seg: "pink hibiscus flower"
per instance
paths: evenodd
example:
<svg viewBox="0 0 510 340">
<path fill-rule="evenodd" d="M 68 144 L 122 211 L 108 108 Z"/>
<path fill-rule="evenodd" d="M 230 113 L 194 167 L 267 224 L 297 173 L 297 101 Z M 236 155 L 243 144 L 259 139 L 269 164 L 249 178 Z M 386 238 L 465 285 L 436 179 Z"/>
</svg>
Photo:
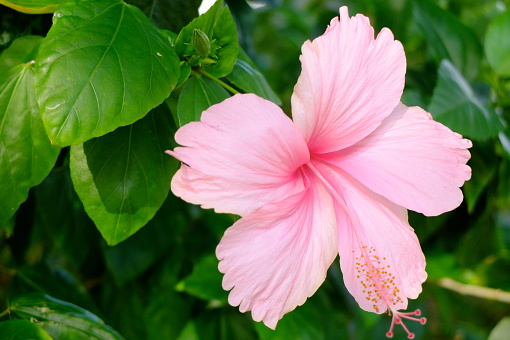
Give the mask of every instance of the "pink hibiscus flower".
<svg viewBox="0 0 510 340">
<path fill-rule="evenodd" d="M 346 7 L 342 7 L 323 35 L 302 45 L 302 71 L 292 95 L 293 122 L 273 103 L 252 94 L 238 94 L 204 111 L 200 122 L 189 123 L 176 131 L 176 141 L 183 146 L 167 152 L 184 163 L 173 178 L 171 186 L 173 193 L 187 201 L 223 213 L 239 214 L 241 218 L 226 231 L 216 251 L 220 271 L 224 273 L 223 288 L 230 291 L 229 303 L 244 312 L 251 311 L 253 319 L 274 329 L 284 314 L 303 304 L 318 288 L 325 279 L 328 268 L 339 253 L 345 285 L 363 310 L 378 313 L 389 312 L 393 317 L 388 337 L 392 335 L 394 324 L 400 324 L 413 337 L 402 322 L 403 318 L 426 321 L 411 315 L 419 315 L 419 311 L 408 313 L 398 311 L 407 308 L 407 299 L 417 297 L 426 278 L 425 259 L 416 236 L 408 222 L 406 208 L 428 215 L 437 215 L 458 207 L 464 197 L 459 187 L 470 178 L 471 171 L 467 164 L 471 142 L 432 119 L 430 115 L 419 107 L 407 107 L 400 102 L 405 80 L 406 60 L 403 48 L 388 29 L 383 29 L 376 38 L 368 18 L 360 14 L 350 18 Z"/>
</svg>

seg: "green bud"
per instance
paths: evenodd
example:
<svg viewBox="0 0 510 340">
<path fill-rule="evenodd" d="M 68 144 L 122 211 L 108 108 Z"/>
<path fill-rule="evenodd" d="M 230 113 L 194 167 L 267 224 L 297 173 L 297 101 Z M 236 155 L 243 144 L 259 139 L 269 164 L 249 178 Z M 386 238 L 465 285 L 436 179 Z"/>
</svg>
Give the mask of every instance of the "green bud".
<svg viewBox="0 0 510 340">
<path fill-rule="evenodd" d="M 210 41 L 207 35 L 202 31 L 198 29 L 194 29 L 191 40 L 192 44 L 192 45 L 198 54 L 198 55 L 202 57 L 206 57 L 209 55 L 210 51 Z"/>
</svg>

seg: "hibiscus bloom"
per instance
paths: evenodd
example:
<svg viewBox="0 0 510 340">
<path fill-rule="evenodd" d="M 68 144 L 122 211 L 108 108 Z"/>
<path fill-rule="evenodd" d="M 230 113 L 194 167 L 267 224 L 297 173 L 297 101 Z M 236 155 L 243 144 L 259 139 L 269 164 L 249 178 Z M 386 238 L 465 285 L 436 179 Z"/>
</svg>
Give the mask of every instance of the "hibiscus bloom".
<svg viewBox="0 0 510 340">
<path fill-rule="evenodd" d="M 412 317 L 420 312 L 405 313 L 399 311 L 407 308 L 408 299 L 417 297 L 426 278 L 425 259 L 414 231 L 408 224 L 407 208 L 431 216 L 455 209 L 464 198 L 459 187 L 470 178 L 471 171 L 467 164 L 471 142 L 431 118 L 430 114 L 417 107 L 408 107 L 400 103 L 405 81 L 406 59 L 401 43 L 395 40 L 390 30 L 385 28 L 376 37 L 367 17 L 360 15 L 350 18 L 346 7 L 341 7 L 340 19 L 334 18 L 323 35 L 302 45 L 302 72 L 292 94 L 292 122 L 276 104 L 252 94 L 238 94 L 204 111 L 200 122 L 189 123 L 178 130 L 175 137 L 181 146 L 167 152 L 184 163 L 173 178 L 171 186 L 173 193 L 187 201 L 220 212 L 240 215 L 241 219 L 228 228 L 216 250 L 220 271 L 224 273 L 223 288 L 230 291 L 229 303 L 244 312 L 251 311 L 253 319 L 274 329 L 284 314 L 303 304 L 318 288 L 325 279 L 328 268 L 339 253 L 345 285 L 363 310 L 378 313 L 388 312 L 394 316 L 387 336 L 391 336 L 394 324 L 401 324 L 411 337 L 401 318 L 426 320 Z"/>
</svg>

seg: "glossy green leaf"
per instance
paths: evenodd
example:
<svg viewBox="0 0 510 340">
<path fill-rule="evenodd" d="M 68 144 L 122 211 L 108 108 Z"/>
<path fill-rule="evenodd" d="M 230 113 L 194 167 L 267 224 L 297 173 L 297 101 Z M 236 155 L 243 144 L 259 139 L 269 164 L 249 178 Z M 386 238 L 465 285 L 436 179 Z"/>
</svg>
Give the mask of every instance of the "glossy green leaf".
<svg viewBox="0 0 510 340">
<path fill-rule="evenodd" d="M 38 184 L 47 176 L 54 164 L 61 149 L 51 145 L 43 127 L 33 92 L 33 82 L 34 76 L 31 63 L 20 65 L 0 74 L 0 220 L 0 225 L 4 224 L 7 220 L 13 216 L 20 204 L 27 199 L 29 189 Z"/>
<path fill-rule="evenodd" d="M 283 103 L 273 91 L 262 74 L 254 67 L 247 62 L 243 60 L 238 59 L 235 64 L 232 73 L 227 76 L 228 80 L 235 85 L 246 92 L 254 93 L 279 105 Z"/>
<path fill-rule="evenodd" d="M 18 65 L 23 63 L 27 63 L 35 59 L 40 45 L 43 40 L 43 37 L 34 35 L 26 35 L 28 36 L 23 36 L 14 40 L 10 46 L 0 54 L 0 73 L 10 68 Z"/>
<path fill-rule="evenodd" d="M 477 98 L 472 88 L 452 63 L 447 60 L 443 60 L 438 71 L 438 81 L 433 94 L 428 110 L 433 115 L 434 119 L 444 124 L 453 130 L 471 139 L 482 140 L 496 136 L 504 127 L 498 115 L 490 108 L 481 103 Z"/>
<path fill-rule="evenodd" d="M 492 330 L 487 340 L 504 340 L 508 339 L 508 335 L 510 334 L 510 317 L 507 316 L 499 321 L 495 328 Z"/>
<path fill-rule="evenodd" d="M 228 75 L 232 70 L 237 58 L 239 45 L 236 26 L 228 6 L 224 7 L 223 0 L 218 0 L 207 12 L 192 21 L 192 22 L 182 29 L 177 38 L 175 48 L 181 59 L 185 59 L 191 56 L 198 56 L 192 45 L 192 38 L 194 30 L 197 29 L 207 35 L 211 41 L 211 59 L 215 61 L 214 63 L 205 63 L 200 66 L 203 70 L 218 78 Z"/>
<path fill-rule="evenodd" d="M 174 87 L 179 77 L 179 61 L 168 41 L 140 10 L 119 0 L 91 0 L 63 4 L 55 13 L 53 25 L 41 46 L 36 64 L 36 90 L 44 124 L 49 136 L 55 144 L 64 146 L 83 142 L 110 132 L 118 127 L 130 124 L 145 116 L 149 110 L 157 106 L 167 98 Z"/>
<path fill-rule="evenodd" d="M 30 14 L 37 14 L 50 13 L 54 12 L 59 5 L 67 1 L 68 0 L 0 0 L 0 5 L 4 5 L 13 9 L 20 12 Z"/>
<path fill-rule="evenodd" d="M 194 76 L 189 79 L 184 85 L 179 97 L 177 107 L 177 114 L 179 121 L 179 125 L 182 126 L 192 121 L 200 121 L 201 113 L 212 105 L 220 102 L 229 97 L 229 93 L 221 86 L 210 79 Z"/>
<path fill-rule="evenodd" d="M 478 38 L 474 32 L 460 21 L 457 17 L 428 0 L 414 0 L 414 18 L 420 29 L 427 39 L 428 46 L 433 58 L 438 63 L 445 59 L 449 59 L 462 74 L 469 79 L 475 78 L 478 73 L 478 69 L 482 54 L 482 48 Z"/>
<path fill-rule="evenodd" d="M 223 77 L 229 74 L 233 68 L 238 55 L 238 38 L 236 26 L 228 6 L 225 6 L 221 12 L 212 30 L 212 40 L 218 44 L 219 48 L 216 52 L 217 59 L 216 63 L 210 65 L 204 68 L 210 74 L 217 77 Z"/>
<path fill-rule="evenodd" d="M 175 161 L 163 152 L 171 147 L 172 131 L 169 124 L 170 114 L 164 104 L 149 113 L 144 119 L 129 126 L 120 128 L 111 133 L 71 148 L 71 176 L 76 190 L 86 210 L 109 245 L 114 245 L 124 240 L 146 224 L 152 218 L 163 203 L 168 194 L 172 175 L 172 165 Z"/>
<path fill-rule="evenodd" d="M 490 64 L 496 73 L 501 76 L 510 76 L 510 10 L 507 10 L 496 17 L 490 24 L 487 29 L 485 37 L 485 53 Z"/>
<path fill-rule="evenodd" d="M 0 322 L 0 333 L 4 339 L 13 340 L 52 340 L 53 338 L 44 330 L 36 324 L 26 320 L 12 319 L 4 322 Z"/>
<path fill-rule="evenodd" d="M 59 300 L 47 295 L 38 293 L 33 293 L 18 297 L 11 302 L 10 307 L 10 311 L 18 317 L 32 320 L 37 323 L 55 339 L 81 339 L 86 340 L 90 339 L 105 340 L 119 340 L 124 338 L 120 334 L 110 327 L 104 324 L 104 322 L 95 315 L 84 309 L 73 304 Z"/>
<path fill-rule="evenodd" d="M 191 45 L 191 39 L 194 29 L 199 29 L 210 37 L 212 36 L 212 31 L 217 19 L 222 11 L 224 7 L 223 0 L 218 0 L 207 12 L 203 14 L 196 18 L 192 21 L 180 31 L 175 41 L 175 49 L 177 54 L 182 58 L 186 55 L 190 55 L 194 51 Z"/>
<path fill-rule="evenodd" d="M 177 284 L 176 289 L 179 291 L 187 293 L 205 300 L 220 302 L 226 304 L 227 300 L 228 292 L 222 289 L 221 280 L 222 282 L 222 275 L 218 270 L 218 261 L 215 256 L 212 254 L 203 257 L 194 267 L 192 273 L 182 281 Z"/>
</svg>

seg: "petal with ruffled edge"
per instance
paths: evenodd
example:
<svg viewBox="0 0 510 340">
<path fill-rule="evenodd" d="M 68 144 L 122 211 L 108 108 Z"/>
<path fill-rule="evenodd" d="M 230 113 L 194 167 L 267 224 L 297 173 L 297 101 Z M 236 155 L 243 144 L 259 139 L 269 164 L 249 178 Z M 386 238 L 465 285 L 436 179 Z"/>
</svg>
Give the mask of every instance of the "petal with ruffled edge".
<svg viewBox="0 0 510 340">
<path fill-rule="evenodd" d="M 344 150 L 320 157 L 341 168 L 373 191 L 402 206 L 429 216 L 440 214 L 458 207 L 464 198 L 460 188 L 471 176 L 471 169 L 466 164 L 470 156 L 468 149 L 472 143 L 440 123 L 434 121 L 429 113 L 418 107 L 408 107 L 400 103 L 390 116 L 372 133 L 363 140 Z"/>
<path fill-rule="evenodd" d="M 269 202 L 281 200 L 305 189 L 298 167 L 309 161 L 309 152 L 300 132 L 278 106 L 271 102 L 251 94 L 238 94 L 204 111 L 200 122 L 192 122 L 180 128 L 175 135 L 176 141 L 183 146 L 167 152 L 184 163 L 172 179 L 171 187 L 174 194 L 193 204 L 201 204 L 203 208 L 213 208 L 218 212 L 223 212 L 243 215 Z"/>
<path fill-rule="evenodd" d="M 320 163 L 316 163 L 316 167 L 331 187 L 334 192 L 338 225 L 338 247 L 340 255 L 340 263 L 346 287 L 363 310 L 378 313 L 384 313 L 390 306 L 396 310 L 407 309 L 407 298 L 417 298 L 421 291 L 421 284 L 426 280 L 425 259 L 418 240 L 413 230 L 409 225 L 407 219 L 407 210 L 372 192 L 340 169 Z"/>
<path fill-rule="evenodd" d="M 331 194 L 312 177 L 310 185 L 306 191 L 290 197 L 283 201 L 266 205 L 242 218 L 226 231 L 216 251 L 217 256 L 220 261 L 219 270 L 224 273 L 223 288 L 230 291 L 229 303 L 234 306 L 239 305 L 240 312 L 251 311 L 254 321 L 261 321 L 274 330 L 278 321 L 286 313 L 301 305 L 315 292 L 325 279 L 327 271 L 337 254 L 337 233 L 335 215 Z"/>
<path fill-rule="evenodd" d="M 302 72 L 292 94 L 292 109 L 294 121 L 302 132 L 312 153 L 322 153 L 340 150 L 357 142 L 374 130 L 389 115 L 399 102 L 404 88 L 406 65 L 405 54 L 401 43 L 395 40 L 390 30 L 384 27 L 374 40 L 374 31 L 367 17 L 359 14 L 350 18 L 346 7 L 341 7 L 340 12 L 340 20 L 334 17 L 325 33 L 311 42 L 307 41 L 303 46 L 301 56 Z"/>
</svg>

